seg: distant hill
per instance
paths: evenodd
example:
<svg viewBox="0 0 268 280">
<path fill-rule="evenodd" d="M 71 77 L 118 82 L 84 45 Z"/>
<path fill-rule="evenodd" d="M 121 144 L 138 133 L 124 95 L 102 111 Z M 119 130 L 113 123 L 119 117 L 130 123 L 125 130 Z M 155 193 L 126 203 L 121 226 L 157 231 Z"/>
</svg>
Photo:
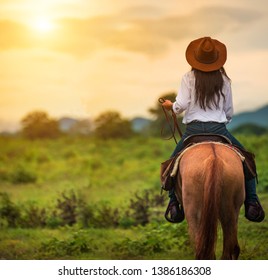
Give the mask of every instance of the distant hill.
<svg viewBox="0 0 268 280">
<path fill-rule="evenodd" d="M 58 124 L 59 122 L 59 127 L 61 131 L 66 132 L 70 131 L 72 127 L 76 124 L 77 124 L 78 120 L 73 118 L 67 117 L 63 117 L 59 119 Z"/>
<path fill-rule="evenodd" d="M 58 120 L 59 128 L 62 132 L 75 135 L 75 134 L 82 135 L 89 135 L 92 131 L 92 123 L 90 119 L 77 119 L 69 117 L 63 117 Z"/>
<path fill-rule="evenodd" d="M 267 134 L 268 132 L 268 128 L 262 127 L 264 126 L 260 126 L 253 124 L 244 124 L 234 129 L 232 129 L 232 133 L 252 135 L 260 135 Z"/>
<path fill-rule="evenodd" d="M 232 131 L 240 132 L 244 131 L 251 132 L 254 134 L 259 134 L 259 135 L 267 131 L 268 129 L 268 105 L 265 106 L 254 111 L 249 111 L 234 115 L 231 123 L 229 124 L 228 125 L 228 129 Z M 152 120 L 146 118 L 140 117 L 138 117 L 131 120 L 133 130 L 137 132 L 140 132 L 149 125 Z"/>
<path fill-rule="evenodd" d="M 231 123 L 227 127 L 230 131 L 235 132 L 251 132 L 257 134 L 267 133 L 268 129 L 268 105 L 265 106 L 254 111 L 249 111 L 234 115 Z M 90 126 L 90 130 L 92 130 L 91 120 L 84 120 L 68 117 L 63 117 L 59 119 L 59 127 L 62 132 L 68 133 L 74 129 L 77 131 L 85 130 L 85 127 L 88 132 Z M 152 121 L 152 119 L 141 117 L 136 117 L 131 120 L 132 129 L 136 132 L 144 132 L 148 127 Z M 8 126 L 3 121 L 1 126 L 1 119 L 0 121 L 0 127 L 5 127 L 0 132 L 4 135 L 12 134 L 16 133 L 19 129 L 14 129 L 14 127 Z M 8 128 L 10 129 L 6 129 L 6 125 Z"/>
<path fill-rule="evenodd" d="M 255 125 L 259 127 L 261 127 L 268 128 L 268 105 L 254 111 L 251 111 L 245 112 L 235 115 L 234 116 L 231 123 L 229 124 L 228 125 L 228 129 L 233 130 L 237 129 L 238 127 L 243 126 L 247 124 Z"/>
<path fill-rule="evenodd" d="M 151 120 L 146 118 L 140 117 L 136 117 L 131 120 L 132 128 L 135 132 L 140 132 L 144 129 L 150 124 Z"/>
</svg>

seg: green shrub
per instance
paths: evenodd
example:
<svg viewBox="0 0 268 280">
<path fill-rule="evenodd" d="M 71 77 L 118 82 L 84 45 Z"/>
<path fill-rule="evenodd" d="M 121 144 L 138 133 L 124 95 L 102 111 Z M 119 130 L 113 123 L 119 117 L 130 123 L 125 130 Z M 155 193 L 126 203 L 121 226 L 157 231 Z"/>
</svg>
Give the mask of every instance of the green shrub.
<svg viewBox="0 0 268 280">
<path fill-rule="evenodd" d="M 94 226 L 97 227 L 103 228 L 116 227 L 119 225 L 119 214 L 120 212 L 118 208 L 113 209 L 113 208 L 106 204 L 98 208 L 97 207 L 96 213 L 94 219 Z"/>
<path fill-rule="evenodd" d="M 135 219 L 130 216 L 129 211 L 126 211 L 124 215 L 119 221 L 119 226 L 125 229 L 130 228 L 135 225 Z"/>
<path fill-rule="evenodd" d="M 21 217 L 20 209 L 12 202 L 11 201 L 7 193 L 0 193 L 1 202 L 0 203 L 0 216 L 2 221 L 6 222 L 8 227 L 10 227 L 15 228 L 19 222 L 19 221 Z"/>
<path fill-rule="evenodd" d="M 62 225 L 62 221 L 55 213 L 55 211 L 53 211 L 52 215 L 47 218 L 47 220 L 46 224 L 48 228 L 54 229 L 61 226 Z"/>
<path fill-rule="evenodd" d="M 31 204 L 30 205 L 26 207 L 25 206 L 23 218 L 22 216 L 20 223 L 20 226 L 27 228 L 31 228 L 44 227 L 47 225 L 47 212 L 45 208 L 39 208 L 38 206 Z"/>
<path fill-rule="evenodd" d="M 32 171 L 20 166 L 11 174 L 11 178 L 10 179 L 13 184 L 14 184 L 33 183 L 37 181 L 37 175 Z"/>
<path fill-rule="evenodd" d="M 137 227 L 135 230 L 139 232 L 141 236 L 140 238 L 130 239 L 132 238 L 126 238 L 122 241 L 114 243 L 113 251 L 117 258 L 132 259 L 134 258 L 141 259 L 158 254 L 170 256 L 170 250 L 178 254 L 180 249 L 182 254 L 188 251 L 191 255 L 191 249 L 189 245 L 189 240 L 187 232 L 187 228 L 185 224 L 179 225 L 181 226 L 166 224 L 151 223 L 143 227 Z"/>
<path fill-rule="evenodd" d="M 79 207 L 79 213 L 78 211 L 79 218 L 79 222 L 80 222 L 82 227 L 85 228 L 87 228 L 91 226 L 94 226 L 94 206 L 88 205 L 84 202 L 85 201 L 80 200 Z"/>
<path fill-rule="evenodd" d="M 57 199 L 57 203 L 56 207 L 59 213 L 60 214 L 58 214 L 62 222 L 62 225 L 67 225 L 71 226 L 75 224 L 77 221 L 77 212 L 78 200 L 76 195 L 73 190 L 69 194 L 69 195 L 65 193 L 62 193 L 60 198 Z"/>
<path fill-rule="evenodd" d="M 40 248 L 44 255 L 48 256 L 59 257 L 63 257 L 77 255 L 90 252 L 95 249 L 95 247 L 86 235 L 87 234 L 82 231 L 78 231 L 78 232 L 73 233 L 71 237 L 66 239 L 67 240 L 60 240 L 56 238 L 55 237 L 48 241 L 41 244 L 41 248 Z"/>
<path fill-rule="evenodd" d="M 134 195 L 134 199 L 131 199 L 130 202 L 130 209 L 132 209 L 132 216 L 135 221 L 135 225 L 147 225 L 145 224 L 149 223 L 149 210 L 150 204 L 149 195 L 149 191 L 144 191 L 141 195 L 137 193 Z"/>
</svg>

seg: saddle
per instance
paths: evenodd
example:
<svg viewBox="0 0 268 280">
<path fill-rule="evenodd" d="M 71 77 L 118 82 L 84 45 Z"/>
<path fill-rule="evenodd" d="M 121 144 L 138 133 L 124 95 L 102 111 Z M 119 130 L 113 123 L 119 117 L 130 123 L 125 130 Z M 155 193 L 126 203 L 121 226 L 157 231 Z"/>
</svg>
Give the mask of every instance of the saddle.
<svg viewBox="0 0 268 280">
<path fill-rule="evenodd" d="M 209 142 L 216 142 L 224 144 L 236 152 L 241 155 L 241 160 L 242 158 L 244 172 L 246 180 L 249 180 L 254 178 L 258 181 L 257 170 L 256 172 L 255 156 L 254 154 L 231 143 L 231 141 L 226 137 L 222 135 L 214 134 L 195 134 L 197 135 L 192 135 L 188 137 L 184 140 L 184 148 L 178 153 L 173 157 L 167 160 L 161 164 L 160 171 L 160 177 L 162 189 L 168 191 L 174 188 L 176 184 L 176 179 L 177 169 L 175 165 L 178 164 L 180 158 L 187 148 L 193 145 L 198 143 Z"/>
<path fill-rule="evenodd" d="M 187 147 L 191 145 L 196 143 L 209 142 L 218 142 L 232 145 L 232 142 L 226 137 L 222 135 L 216 134 L 197 134 L 195 135 L 191 135 L 189 136 L 183 141 L 184 147 Z"/>
</svg>

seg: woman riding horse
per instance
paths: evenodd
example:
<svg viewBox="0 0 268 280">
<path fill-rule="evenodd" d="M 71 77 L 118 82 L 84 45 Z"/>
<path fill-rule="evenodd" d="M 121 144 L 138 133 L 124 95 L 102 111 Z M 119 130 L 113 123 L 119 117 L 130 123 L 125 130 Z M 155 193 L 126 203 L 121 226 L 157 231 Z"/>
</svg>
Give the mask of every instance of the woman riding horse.
<svg viewBox="0 0 268 280">
<path fill-rule="evenodd" d="M 173 110 L 176 114 L 180 114 L 185 111 L 183 121 L 186 125 L 186 131 L 177 145 L 172 155 L 173 157 L 184 148 L 183 141 L 189 136 L 194 134 L 207 133 L 223 135 L 229 139 L 234 144 L 243 148 L 240 142 L 227 130 L 226 125 L 231 121 L 233 114 L 233 108 L 231 82 L 223 67 L 226 61 L 227 55 L 226 46 L 217 40 L 208 37 L 204 37 L 193 41 L 189 44 L 186 50 L 186 59 L 192 69 L 183 76 L 177 97 L 174 103 L 167 99 L 162 105 L 166 110 Z M 245 203 L 245 217 L 249 220 L 255 222 L 259 222 L 263 221 L 265 214 L 258 197 L 256 193 L 256 178 L 250 179 L 245 178 L 245 188 L 246 194 Z M 165 216 L 169 216 L 168 220 L 175 223 L 182 221 L 184 217 L 182 208 L 175 195 L 174 188 L 169 193 L 170 200 Z"/>
</svg>

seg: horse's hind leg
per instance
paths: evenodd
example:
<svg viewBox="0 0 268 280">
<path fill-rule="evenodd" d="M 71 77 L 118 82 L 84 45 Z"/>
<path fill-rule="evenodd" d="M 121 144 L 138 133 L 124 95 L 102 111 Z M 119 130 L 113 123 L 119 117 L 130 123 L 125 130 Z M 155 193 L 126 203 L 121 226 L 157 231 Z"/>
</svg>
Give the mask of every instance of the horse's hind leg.
<svg viewBox="0 0 268 280">
<path fill-rule="evenodd" d="M 225 259 L 226 260 L 230 259 L 233 260 L 237 260 L 239 256 L 240 252 L 240 248 L 238 243 L 237 234 L 237 221 L 234 220 L 230 221 L 230 220 L 226 223 L 222 223 L 223 237 L 223 251 L 221 259 Z"/>
</svg>

